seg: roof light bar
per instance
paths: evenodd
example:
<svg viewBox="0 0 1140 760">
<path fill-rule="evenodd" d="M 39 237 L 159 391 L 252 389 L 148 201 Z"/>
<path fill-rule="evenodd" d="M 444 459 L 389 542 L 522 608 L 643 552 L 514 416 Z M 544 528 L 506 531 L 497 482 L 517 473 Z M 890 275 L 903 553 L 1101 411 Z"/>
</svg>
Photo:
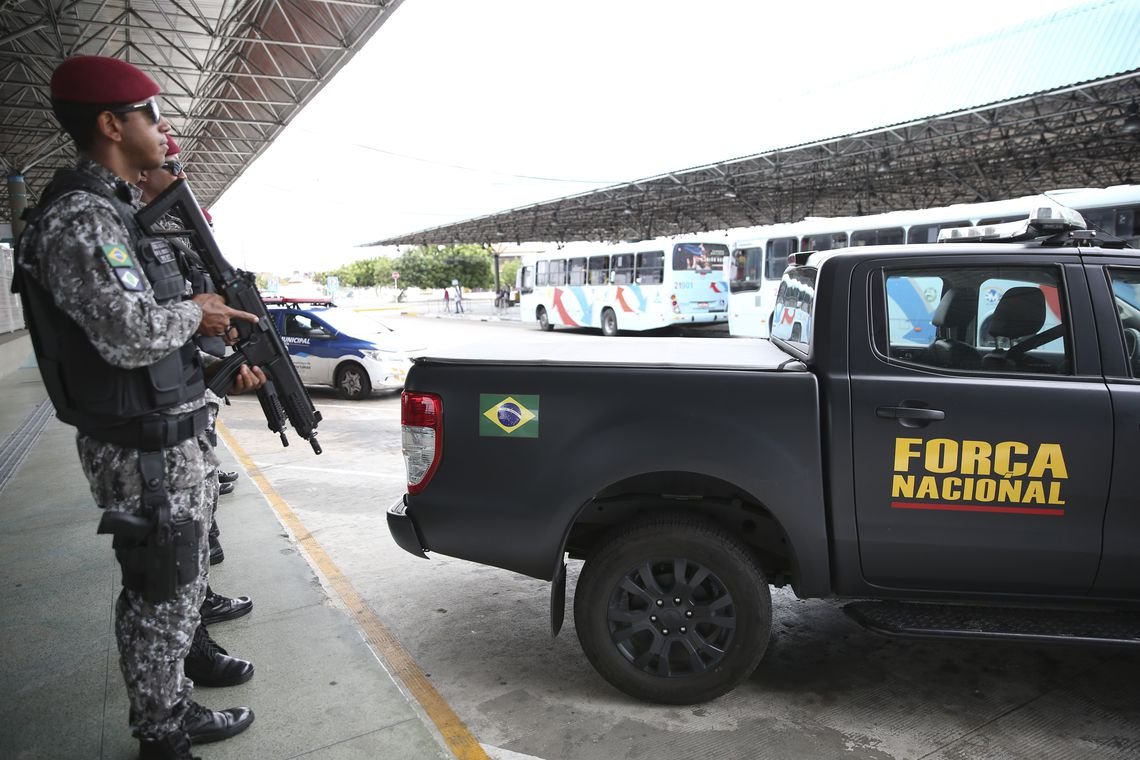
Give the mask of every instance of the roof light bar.
<svg viewBox="0 0 1140 760">
<path fill-rule="evenodd" d="M 1030 239 L 1069 230 L 1086 229 L 1087 225 L 1079 212 L 1060 204 L 1045 196 L 1038 196 L 1027 211 L 1026 219 L 1003 223 L 947 228 L 939 231 L 938 242 L 955 242 L 1014 241 Z"/>
</svg>

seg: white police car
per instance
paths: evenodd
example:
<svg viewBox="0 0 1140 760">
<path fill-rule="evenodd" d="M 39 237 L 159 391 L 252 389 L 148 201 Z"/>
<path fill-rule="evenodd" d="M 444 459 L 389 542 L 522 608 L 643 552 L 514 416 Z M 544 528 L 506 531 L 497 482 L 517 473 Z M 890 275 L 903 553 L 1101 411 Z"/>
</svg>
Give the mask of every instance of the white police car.
<svg viewBox="0 0 1140 760">
<path fill-rule="evenodd" d="M 268 297 L 263 299 L 268 313 L 289 351 L 302 382 L 309 385 L 328 385 L 337 388 L 346 399 L 365 399 L 375 390 L 402 390 L 407 372 L 411 368 L 410 352 L 418 350 L 423 346 L 410 346 L 391 328 L 376 319 L 348 309 L 337 308 L 330 300 Z"/>
</svg>

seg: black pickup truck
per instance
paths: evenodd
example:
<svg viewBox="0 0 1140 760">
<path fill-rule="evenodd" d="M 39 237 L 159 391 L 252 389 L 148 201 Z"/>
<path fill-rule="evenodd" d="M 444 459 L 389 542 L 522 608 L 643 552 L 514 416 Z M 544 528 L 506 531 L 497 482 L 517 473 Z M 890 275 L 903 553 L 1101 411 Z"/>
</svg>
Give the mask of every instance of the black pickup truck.
<svg viewBox="0 0 1140 760">
<path fill-rule="evenodd" d="M 575 629 L 589 661 L 612 685 L 640 699 L 683 705 L 709 700 L 732 689 L 752 672 L 764 655 L 771 629 L 770 585 L 791 587 L 800 598 L 850 598 L 846 611 L 868 627 L 894 634 L 1140 645 L 1140 255 L 1047 209 L 1009 226 L 958 234 L 956 242 L 849 249 L 811 254 L 786 271 L 774 313 L 772 340 L 581 336 L 575 344 L 514 343 L 417 358 L 407 380 L 402 413 L 409 491 L 388 513 L 390 531 L 400 546 L 413 553 L 438 552 L 552 581 L 552 628 L 558 633 L 565 605 L 565 557 L 584 560 L 574 597 Z M 927 303 L 926 324 L 903 304 Z"/>
</svg>

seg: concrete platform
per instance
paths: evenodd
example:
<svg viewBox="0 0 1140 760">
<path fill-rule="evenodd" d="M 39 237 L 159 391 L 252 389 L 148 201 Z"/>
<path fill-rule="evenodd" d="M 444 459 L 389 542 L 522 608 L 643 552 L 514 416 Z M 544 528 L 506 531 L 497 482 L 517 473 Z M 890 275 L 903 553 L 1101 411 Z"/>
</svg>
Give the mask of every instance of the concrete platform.
<svg viewBox="0 0 1140 760">
<path fill-rule="evenodd" d="M 118 589 L 118 569 L 107 537 L 94 533 L 99 515 L 77 461 L 74 430 L 55 419 L 36 369 L 23 366 L 0 379 L 0 660 L 0 756 L 13 759 L 124 760 L 137 756 L 137 744 L 129 735 L 126 700 L 113 633 L 112 608 Z M 195 748 L 194 754 L 208 760 L 247 758 L 346 760 L 350 758 L 446 758 L 454 756 L 417 703 L 397 684 L 352 617 L 345 611 L 254 482 L 244 473 L 233 494 L 221 497 L 218 517 L 226 560 L 211 569 L 211 586 L 221 594 L 250 594 L 256 606 L 249 616 L 210 627 L 213 637 L 233 654 L 254 661 L 257 673 L 249 683 L 228 689 L 196 689 L 195 699 L 210 708 L 249 705 L 257 716 L 250 730 L 230 740 Z M 218 446 L 224 469 L 242 471 L 235 457 L 222 445 Z"/>
</svg>

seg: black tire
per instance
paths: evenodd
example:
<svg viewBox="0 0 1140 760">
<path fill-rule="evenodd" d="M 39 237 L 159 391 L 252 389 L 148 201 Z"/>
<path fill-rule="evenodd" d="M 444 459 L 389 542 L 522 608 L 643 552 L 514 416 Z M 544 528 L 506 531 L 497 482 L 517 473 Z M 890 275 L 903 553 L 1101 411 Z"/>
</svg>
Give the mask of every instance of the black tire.
<svg viewBox="0 0 1140 760">
<path fill-rule="evenodd" d="M 618 335 L 618 327 L 615 313 L 611 308 L 606 308 L 602 310 L 601 319 L 601 329 L 604 336 L 612 337 Z"/>
<path fill-rule="evenodd" d="M 790 342 L 802 342 L 802 329 L 800 324 L 794 324 L 791 333 Z"/>
<path fill-rule="evenodd" d="M 553 326 L 550 321 L 548 314 L 545 308 L 540 305 L 537 310 L 537 317 L 539 324 L 541 330 L 548 332 L 553 330 Z"/>
<path fill-rule="evenodd" d="M 577 636 L 588 659 L 598 672 L 616 688 L 636 698 L 657 703 L 687 705 L 709 701 L 732 690 L 755 670 L 767 648 L 771 627 L 771 598 L 767 582 L 750 551 L 723 529 L 702 519 L 683 516 L 663 516 L 622 527 L 603 540 L 585 563 L 576 586 L 574 607 Z"/>
<path fill-rule="evenodd" d="M 338 367 L 335 377 L 335 386 L 345 399 L 358 400 L 370 397 L 372 389 L 370 379 L 366 370 L 360 365 L 353 362 L 346 362 Z"/>
</svg>

